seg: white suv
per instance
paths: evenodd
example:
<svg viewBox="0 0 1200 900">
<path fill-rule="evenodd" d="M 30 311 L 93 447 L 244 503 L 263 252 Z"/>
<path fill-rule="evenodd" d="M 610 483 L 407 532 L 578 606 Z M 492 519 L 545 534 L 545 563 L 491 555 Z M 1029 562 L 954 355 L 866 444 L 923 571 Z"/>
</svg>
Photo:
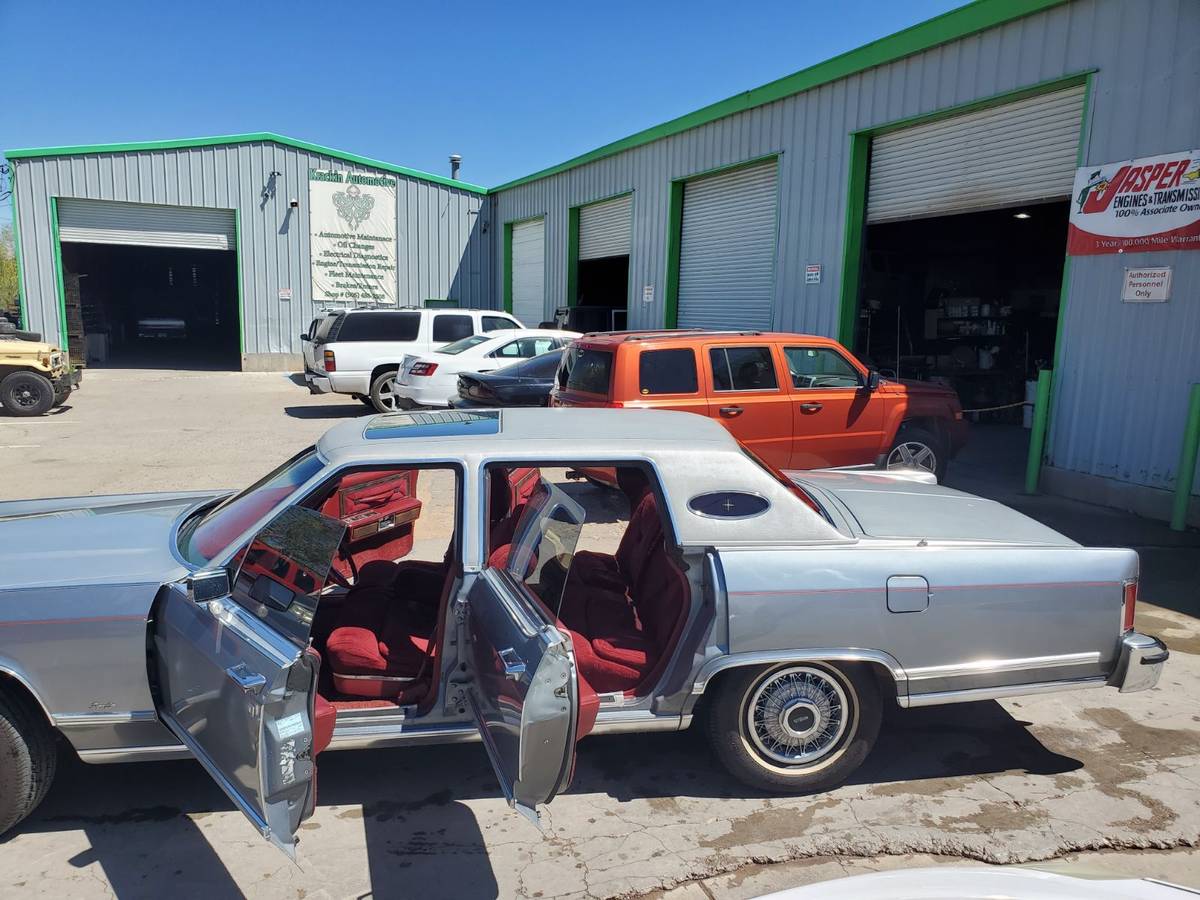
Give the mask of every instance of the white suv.
<svg viewBox="0 0 1200 900">
<path fill-rule="evenodd" d="M 389 392 L 397 369 L 405 355 L 424 353 L 471 335 L 506 329 L 521 328 L 522 324 L 510 314 L 494 310 L 437 308 L 407 308 L 394 310 L 354 309 L 332 314 L 320 321 L 315 334 L 311 334 L 312 362 L 305 360 L 305 379 L 311 393 L 346 393 L 367 404 L 382 408 L 373 398 L 381 388 Z"/>
</svg>

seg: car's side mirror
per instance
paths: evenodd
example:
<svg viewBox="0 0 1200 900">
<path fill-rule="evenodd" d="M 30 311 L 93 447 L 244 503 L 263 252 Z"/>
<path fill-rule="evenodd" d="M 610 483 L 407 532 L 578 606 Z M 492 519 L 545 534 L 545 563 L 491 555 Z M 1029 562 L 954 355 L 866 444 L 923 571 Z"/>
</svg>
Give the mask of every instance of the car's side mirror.
<svg viewBox="0 0 1200 900">
<path fill-rule="evenodd" d="M 193 573 L 185 582 L 189 599 L 196 604 L 221 598 L 231 593 L 231 588 L 228 570 L 223 569 L 204 570 Z"/>
<path fill-rule="evenodd" d="M 302 341 L 306 341 L 310 340 L 309 334 L 306 332 L 302 333 L 301 332 L 300 339 Z"/>
<path fill-rule="evenodd" d="M 880 382 L 880 372 L 873 368 L 868 371 L 865 387 L 868 392 L 873 392 L 878 389 Z"/>
</svg>

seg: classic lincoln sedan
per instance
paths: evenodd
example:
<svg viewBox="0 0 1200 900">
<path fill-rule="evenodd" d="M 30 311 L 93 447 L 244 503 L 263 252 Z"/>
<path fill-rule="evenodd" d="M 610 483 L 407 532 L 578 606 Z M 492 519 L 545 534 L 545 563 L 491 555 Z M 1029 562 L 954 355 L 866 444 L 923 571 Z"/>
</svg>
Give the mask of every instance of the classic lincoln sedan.
<svg viewBox="0 0 1200 900">
<path fill-rule="evenodd" d="M 577 740 L 590 733 L 681 730 L 699 718 L 723 765 L 752 787 L 789 792 L 819 792 L 843 782 L 871 751 L 887 703 L 909 707 L 1105 686 L 1133 692 L 1154 687 L 1168 653 L 1162 642 L 1133 630 L 1139 559 L 1131 550 L 1086 548 L 999 504 L 937 486 L 927 472 L 808 472 L 789 478 L 761 463 L 713 419 L 668 411 L 507 409 L 386 414 L 341 423 L 263 479 L 236 494 L 150 494 L 0 503 L 0 831 L 13 827 L 37 805 L 51 783 L 60 736 L 84 761 L 101 763 L 193 755 L 266 839 L 293 854 L 297 829 L 315 808 L 317 755 L 325 750 L 481 739 L 510 805 L 531 818 L 570 782 Z M 598 470 L 620 490 L 594 486 Z"/>
</svg>

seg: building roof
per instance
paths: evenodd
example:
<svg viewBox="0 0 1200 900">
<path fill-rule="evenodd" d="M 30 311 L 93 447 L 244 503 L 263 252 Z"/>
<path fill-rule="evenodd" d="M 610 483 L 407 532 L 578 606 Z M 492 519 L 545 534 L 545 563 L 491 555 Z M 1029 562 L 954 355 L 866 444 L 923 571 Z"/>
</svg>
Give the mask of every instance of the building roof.
<svg viewBox="0 0 1200 900">
<path fill-rule="evenodd" d="M 536 172 L 489 189 L 493 193 L 522 185 L 680 133 L 853 75 L 1063 4 L 1070 0 L 976 0 L 968 4 L 764 85 L 735 95 Z"/>
<path fill-rule="evenodd" d="M 5 151 L 5 156 L 10 160 L 16 159 L 164 150 L 269 142 L 416 179 L 435 183 L 478 194 L 487 194 L 487 189 L 481 186 L 354 154 L 270 132 L 252 133 L 205 137 L 134 142 L 19 149 Z"/>
</svg>

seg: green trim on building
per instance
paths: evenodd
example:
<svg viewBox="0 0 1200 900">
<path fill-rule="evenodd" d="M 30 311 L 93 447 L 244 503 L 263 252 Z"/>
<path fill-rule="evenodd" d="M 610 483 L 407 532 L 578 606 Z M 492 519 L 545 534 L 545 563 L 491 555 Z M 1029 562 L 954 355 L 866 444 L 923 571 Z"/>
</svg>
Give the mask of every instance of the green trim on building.
<svg viewBox="0 0 1200 900">
<path fill-rule="evenodd" d="M 504 311 L 511 314 L 513 309 L 513 273 L 512 268 L 513 246 L 513 222 L 506 222 L 503 226 L 503 249 L 502 253 L 504 269 L 503 282 L 503 307 Z"/>
<path fill-rule="evenodd" d="M 851 137 L 838 323 L 838 339 L 853 350 L 861 276 L 861 264 L 865 233 L 866 204 L 869 172 L 870 140 L 879 135 L 1021 100 L 1083 84 L 1085 88 L 1082 128 L 1086 126 L 1091 80 L 1096 69 L 1092 69 L 1053 79 L 924 114 L 896 120 L 851 133 Z M 1064 272 L 1064 300 L 1066 279 L 1070 262 Z M 1061 315 L 1059 319 L 1059 338 L 1061 338 Z"/>
<path fill-rule="evenodd" d="M 481 186 L 389 163 L 269 132 L 253 133 L 185 139 L 21 149 L 6 151 L 5 155 L 10 159 L 84 155 L 123 152 L 143 152 L 265 142 L 269 142 L 416 179 L 456 188 L 470 193 L 487 194 L 487 189 Z"/>
<path fill-rule="evenodd" d="M 50 224 L 59 321 L 59 347 L 65 352 L 69 353 L 66 308 L 64 275 L 58 217 L 57 197 L 53 195 L 50 199 Z"/>
<path fill-rule="evenodd" d="M 664 328 L 676 328 L 678 321 L 678 303 L 683 214 L 683 202 L 684 180 L 677 180 L 670 182 L 667 227 L 665 283 L 663 299 L 664 307 Z"/>
<path fill-rule="evenodd" d="M 746 111 L 853 75 L 1063 4 L 1069 0 L 977 0 L 971 3 L 798 72 L 618 140 L 558 164 L 490 189 L 492 193 L 531 182 L 710 123 L 735 113 Z"/>
<path fill-rule="evenodd" d="M 10 166 L 9 185 L 11 196 L 11 205 L 14 257 L 17 279 L 17 296 L 20 321 L 20 327 L 25 330 L 30 329 L 27 307 L 23 282 L 24 274 L 21 251 L 18 200 L 16 181 L 16 166 Z"/>
<path fill-rule="evenodd" d="M 238 325 L 239 339 L 239 351 L 244 357 L 245 351 L 245 316 L 242 261 L 241 220 L 240 208 L 235 208 L 235 248 L 238 310 L 239 321 Z"/>
<path fill-rule="evenodd" d="M 580 225 L 580 206 L 568 208 L 567 264 L 566 277 L 566 306 L 571 307 L 576 305 L 578 297 L 578 276 Z"/>
<path fill-rule="evenodd" d="M 870 136 L 860 133 L 852 133 L 850 139 L 848 182 L 843 243 L 844 248 L 841 272 L 839 311 L 837 335 L 843 345 L 852 349 L 855 334 L 862 266 L 862 254 L 865 238 L 866 197 L 869 167 Z"/>
</svg>

